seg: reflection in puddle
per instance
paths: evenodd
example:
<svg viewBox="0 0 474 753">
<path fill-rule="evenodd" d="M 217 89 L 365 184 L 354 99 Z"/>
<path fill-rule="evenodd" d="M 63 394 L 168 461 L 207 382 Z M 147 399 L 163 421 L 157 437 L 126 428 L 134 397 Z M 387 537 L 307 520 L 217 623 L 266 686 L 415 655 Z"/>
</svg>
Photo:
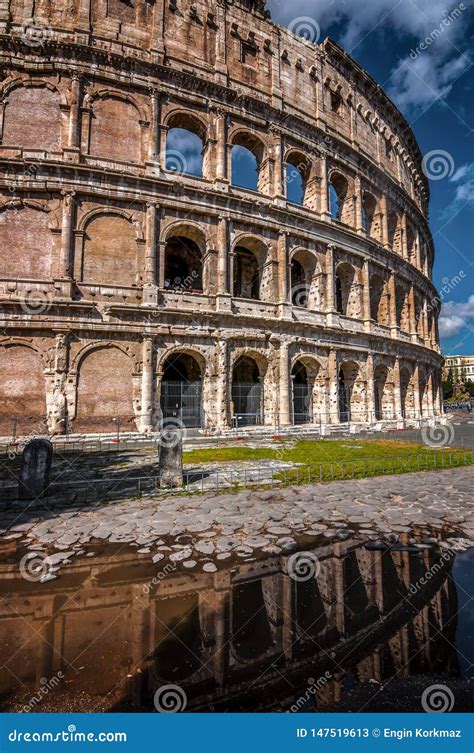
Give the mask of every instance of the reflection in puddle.
<svg viewBox="0 0 474 753">
<path fill-rule="evenodd" d="M 436 548 L 369 549 L 356 539 L 313 548 L 318 558 L 317 577 L 297 580 L 288 574 L 288 557 L 277 557 L 244 564 L 212 574 L 191 574 L 174 569 L 163 574 L 158 566 L 127 548 L 112 554 L 110 549 L 62 568 L 59 579 L 40 584 L 23 579 L 13 563 L 0 566 L 0 590 L 0 693 L 3 709 L 61 711 L 154 710 L 153 697 L 159 686 L 172 683 L 185 691 L 189 710 L 333 710 L 342 704 L 347 711 L 363 707 L 360 698 L 351 705 L 352 692 L 370 683 L 371 695 L 391 677 L 404 684 L 416 676 L 458 678 L 469 672 L 472 628 L 472 612 L 458 614 L 458 593 L 452 572 L 462 584 L 459 599 L 466 604 L 466 570 L 473 550 L 452 559 Z M 40 703 L 31 700 L 40 687 L 47 688 Z M 52 677 L 62 679 L 51 686 Z"/>
</svg>

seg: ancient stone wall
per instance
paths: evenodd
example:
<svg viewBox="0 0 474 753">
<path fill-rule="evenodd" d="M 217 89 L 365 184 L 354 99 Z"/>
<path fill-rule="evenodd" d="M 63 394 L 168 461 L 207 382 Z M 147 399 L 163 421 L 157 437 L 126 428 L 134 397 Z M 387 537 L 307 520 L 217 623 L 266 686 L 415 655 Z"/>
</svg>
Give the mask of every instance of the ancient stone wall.
<svg viewBox="0 0 474 753">
<path fill-rule="evenodd" d="M 114 431 L 118 421 L 126 430 L 155 431 L 167 417 L 217 430 L 246 425 L 336 424 L 348 420 L 360 423 L 427 417 L 440 413 L 440 361 L 437 330 L 439 299 L 431 281 L 433 246 L 427 222 L 428 185 L 421 169 L 421 155 L 408 125 L 373 80 L 332 41 L 313 45 L 272 24 L 262 3 L 176 0 L 42 2 L 9 0 L 0 6 L 1 67 L 0 140 L 0 297 L 3 313 L 0 347 L 2 434 L 12 434 L 15 419 L 24 425 L 47 421 L 50 431 Z M 242 154 L 255 160 L 255 186 L 241 187 L 236 178 Z M 191 138 L 201 140 L 201 156 L 189 152 Z M 253 369 L 242 371 L 240 360 L 252 359 Z M 190 379 L 185 362 L 191 357 L 195 365 Z M 19 388 L 29 395 L 22 403 L 17 397 Z M 293 188 L 301 185 L 301 198 L 294 199 Z M 18 374 L 14 390 L 10 374 Z"/>
</svg>

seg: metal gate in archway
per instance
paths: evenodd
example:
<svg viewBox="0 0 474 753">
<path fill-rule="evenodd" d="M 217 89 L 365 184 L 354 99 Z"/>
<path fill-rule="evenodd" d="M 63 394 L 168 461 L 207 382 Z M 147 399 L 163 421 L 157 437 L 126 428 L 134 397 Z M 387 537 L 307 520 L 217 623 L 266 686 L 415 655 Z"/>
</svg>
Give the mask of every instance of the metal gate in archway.
<svg viewBox="0 0 474 753">
<path fill-rule="evenodd" d="M 303 424 L 311 421 L 311 388 L 309 384 L 305 383 L 293 383 L 293 416 L 294 424 Z"/>
<path fill-rule="evenodd" d="M 258 383 L 250 383 L 238 382 L 233 384 L 232 389 L 232 398 L 234 409 L 233 420 L 236 427 L 260 425 L 262 422 L 262 385 Z"/>
<path fill-rule="evenodd" d="M 191 382 L 183 380 L 184 381 L 163 381 L 161 389 L 161 406 L 163 421 L 174 418 L 181 422 L 186 428 L 202 428 L 203 423 L 202 406 L 202 382 L 198 381 Z"/>
<path fill-rule="evenodd" d="M 343 379 L 339 383 L 339 393 L 338 397 L 339 409 L 339 419 L 341 423 L 346 423 L 351 421 L 351 395 L 352 391 L 350 387 L 346 385 Z"/>
</svg>

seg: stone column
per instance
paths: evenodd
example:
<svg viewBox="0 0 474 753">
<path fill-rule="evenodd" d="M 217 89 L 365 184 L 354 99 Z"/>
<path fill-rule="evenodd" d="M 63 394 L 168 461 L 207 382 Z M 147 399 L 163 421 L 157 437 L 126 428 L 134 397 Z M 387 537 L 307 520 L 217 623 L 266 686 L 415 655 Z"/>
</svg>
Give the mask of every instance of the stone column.
<svg viewBox="0 0 474 753">
<path fill-rule="evenodd" d="M 408 260 L 407 234 L 407 222 L 406 213 L 402 211 L 401 220 L 401 251 L 403 259 Z"/>
<path fill-rule="evenodd" d="M 335 312 L 335 301 L 334 278 L 334 254 L 335 246 L 332 244 L 328 244 L 326 251 L 326 322 L 328 326 L 332 326 Z"/>
<path fill-rule="evenodd" d="M 290 408 L 291 389 L 290 386 L 289 361 L 289 356 L 288 343 L 284 342 L 280 342 L 280 372 L 279 395 L 279 424 L 282 426 L 287 426 L 291 424 L 291 416 L 292 412 Z"/>
<path fill-rule="evenodd" d="M 277 131 L 273 131 L 274 170 L 274 181 L 273 192 L 274 198 L 279 199 L 286 198 L 286 192 L 283 180 L 287 178 L 284 174 L 284 170 L 282 150 L 282 140 L 281 133 Z"/>
<path fill-rule="evenodd" d="M 157 244 L 158 253 L 157 266 L 157 284 L 159 289 L 164 289 L 165 275 L 165 259 L 166 241 L 159 241 Z"/>
<path fill-rule="evenodd" d="M 157 206 L 151 203 L 147 204 L 146 223 L 146 235 L 145 258 L 145 280 L 148 285 L 156 285 L 156 267 L 157 231 Z"/>
<path fill-rule="evenodd" d="M 392 337 L 398 337 L 398 328 L 396 308 L 396 295 L 395 276 L 393 271 L 391 271 L 388 283 L 389 293 L 390 322 L 390 324 Z"/>
<path fill-rule="evenodd" d="M 229 412 L 228 408 L 229 362 L 228 344 L 226 340 L 220 339 L 216 345 L 216 372 L 217 376 L 216 385 L 216 394 L 215 419 L 217 428 L 224 428 L 228 426 L 228 416 Z"/>
<path fill-rule="evenodd" d="M 289 265 L 288 252 L 288 233 L 285 231 L 280 231 L 277 248 L 278 270 L 278 295 L 277 297 L 280 308 L 280 317 L 287 318 L 291 316 L 290 308 L 291 302 L 290 294 L 291 282 L 291 270 Z"/>
<path fill-rule="evenodd" d="M 149 433 L 153 431 L 153 376 L 154 371 L 153 366 L 153 356 L 154 340 L 152 336 L 144 336 L 142 344 L 142 370 L 141 393 L 140 432 L 145 433 Z"/>
<path fill-rule="evenodd" d="M 388 220 L 388 205 L 387 196 L 384 192 L 381 199 L 381 240 L 382 244 L 385 248 L 389 248 L 389 243 Z"/>
<path fill-rule="evenodd" d="M 72 230 L 73 222 L 74 204 L 73 193 L 63 194 L 61 239 L 60 252 L 60 262 L 59 277 L 62 279 L 72 279 L 73 262 L 72 260 L 73 242 Z"/>
<path fill-rule="evenodd" d="M 230 222 L 229 218 L 225 216 L 220 216 L 218 223 L 218 295 L 229 295 L 228 272 L 228 259 L 229 237 L 229 226 Z"/>
<path fill-rule="evenodd" d="M 335 424 L 339 423 L 338 406 L 338 363 L 337 352 L 332 348 L 329 353 L 327 369 L 328 371 L 328 410 L 327 412 L 329 424 Z"/>
<path fill-rule="evenodd" d="M 222 110 L 217 108 L 215 115 L 216 147 L 216 181 L 221 182 L 228 183 L 227 162 L 227 148 L 226 144 L 227 130 L 227 114 Z"/>
<path fill-rule="evenodd" d="M 157 91 L 153 90 L 150 93 L 151 116 L 150 120 L 148 148 L 148 161 L 156 163 L 160 147 L 159 138 L 159 112 L 160 108 L 159 103 L 159 95 Z"/>
<path fill-rule="evenodd" d="M 413 341 L 417 341 L 418 333 L 417 334 L 416 315 L 415 298 L 414 287 L 411 283 L 409 290 L 408 298 L 409 316 L 409 331 Z"/>
<path fill-rule="evenodd" d="M 374 377 L 373 357 L 371 353 L 368 353 L 366 363 L 366 390 L 367 414 L 367 420 L 371 423 L 375 421 L 375 400 Z"/>
<path fill-rule="evenodd" d="M 159 127 L 159 162 L 161 170 L 166 171 L 166 159 L 167 141 L 168 127 L 164 125 L 160 124 Z"/>
<path fill-rule="evenodd" d="M 364 326 L 365 330 L 370 332 L 371 326 L 371 312 L 370 289 L 370 281 L 369 262 L 365 258 L 362 269 L 362 279 L 363 287 L 362 291 L 363 297 L 363 310 Z"/>
<path fill-rule="evenodd" d="M 395 359 L 393 370 L 393 405 L 394 415 L 395 419 L 399 420 L 403 418 L 402 414 L 401 395 L 400 363 L 398 355 Z"/>
<path fill-rule="evenodd" d="M 321 177 L 320 184 L 320 213 L 323 219 L 328 219 L 330 215 L 329 208 L 328 186 L 327 177 L 327 160 L 325 156 L 322 156 L 320 162 Z"/>
<path fill-rule="evenodd" d="M 420 387 L 419 373 L 419 369 L 418 364 L 416 364 L 413 373 L 413 391 L 414 401 L 413 399 L 414 407 L 414 418 L 419 419 L 421 415 Z"/>
<path fill-rule="evenodd" d="M 80 151 L 80 118 L 81 88 L 81 76 L 74 74 L 71 81 L 71 94 L 69 120 L 68 143 L 68 149 Z"/>
<path fill-rule="evenodd" d="M 361 234 L 365 232 L 363 225 L 363 198 L 362 191 L 361 180 L 358 174 L 355 179 L 354 199 L 355 207 L 355 228 L 357 233 Z"/>
</svg>

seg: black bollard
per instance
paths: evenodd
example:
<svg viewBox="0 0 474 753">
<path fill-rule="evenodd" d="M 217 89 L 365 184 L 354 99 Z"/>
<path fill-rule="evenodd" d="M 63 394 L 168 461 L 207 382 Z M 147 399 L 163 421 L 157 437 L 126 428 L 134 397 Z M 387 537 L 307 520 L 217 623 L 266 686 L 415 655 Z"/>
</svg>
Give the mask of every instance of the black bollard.
<svg viewBox="0 0 474 753">
<path fill-rule="evenodd" d="M 183 441 L 183 433 L 181 429 L 174 426 L 169 428 L 165 427 L 162 429 L 159 441 L 159 475 L 161 488 L 174 488 L 181 487 L 183 483 L 182 451 Z"/>
</svg>

